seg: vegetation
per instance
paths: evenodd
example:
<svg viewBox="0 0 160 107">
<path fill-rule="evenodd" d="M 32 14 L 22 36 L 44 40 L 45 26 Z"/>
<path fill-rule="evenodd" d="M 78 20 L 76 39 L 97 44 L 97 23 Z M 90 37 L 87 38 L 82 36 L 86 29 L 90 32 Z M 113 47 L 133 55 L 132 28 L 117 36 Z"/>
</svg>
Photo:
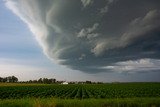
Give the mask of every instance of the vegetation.
<svg viewBox="0 0 160 107">
<path fill-rule="evenodd" d="M 37 80 L 22 81 L 18 81 L 18 78 L 14 76 L 9 76 L 7 77 L 0 77 L 0 83 L 34 83 L 38 84 L 36 83 L 45 84 L 62 84 L 64 82 L 66 81 L 58 81 L 54 78 L 40 78 Z M 68 83 L 69 84 L 103 84 L 103 82 L 99 82 L 85 81 L 86 82 L 82 81 L 78 81 L 80 82 L 75 81 L 77 82 L 73 81 Z"/>
<path fill-rule="evenodd" d="M 129 98 L 121 99 L 123 98 L 115 99 L 85 99 L 81 100 L 77 99 L 64 99 L 46 98 L 40 98 L 42 99 L 36 98 L 26 98 L 24 99 L 12 99 L 0 100 L 0 107 L 159 107 L 160 105 L 160 98 Z"/>
<path fill-rule="evenodd" d="M 29 84 L 30 85 L 25 84 L 21 85 L 17 85 L 5 86 L 1 85 L 0 88 L 0 99 L 8 99 L 27 98 L 46 98 L 51 97 L 65 99 L 86 99 L 90 98 L 95 99 L 108 98 L 106 99 L 117 98 L 123 98 L 148 97 L 160 97 L 160 83 L 115 83 L 113 84 L 81 84 L 66 85 L 42 84 L 33 85 Z"/>
<path fill-rule="evenodd" d="M 94 83 L 90 81 L 82 82 L 77 82 L 79 83 L 74 82 L 70 84 L 66 85 L 60 84 L 61 82 L 54 79 L 41 78 L 41 79 L 35 81 L 29 82 L 18 82 L 18 80 L 14 81 L 14 77 L 13 79 L 11 75 L 10 77 L 6 77 L 2 79 L 3 81 L 0 82 L 0 107 L 160 107 L 160 83 L 106 83 L 108 84 L 100 83 Z M 4 80 L 8 80 L 6 81 L 4 83 Z"/>
<path fill-rule="evenodd" d="M 0 77 L 0 82 L 6 82 L 13 83 L 18 82 L 18 78 L 14 76 L 10 76 L 6 77 Z"/>
</svg>

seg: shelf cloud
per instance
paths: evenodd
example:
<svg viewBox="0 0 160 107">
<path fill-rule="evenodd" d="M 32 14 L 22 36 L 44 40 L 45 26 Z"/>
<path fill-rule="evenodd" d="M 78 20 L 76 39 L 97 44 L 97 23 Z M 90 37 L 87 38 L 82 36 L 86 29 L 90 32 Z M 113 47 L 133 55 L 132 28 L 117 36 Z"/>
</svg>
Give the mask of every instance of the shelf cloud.
<svg viewBox="0 0 160 107">
<path fill-rule="evenodd" d="M 158 4 L 160 4 L 159 0 L 103 0 L 36 0 L 6 0 L 5 2 L 7 7 L 15 13 L 20 19 L 26 23 L 31 31 L 35 36 L 37 40 L 41 46 L 44 52 L 50 59 L 55 61 L 59 64 L 64 65 L 70 68 L 82 71 L 87 73 L 108 72 L 115 72 L 119 70 L 124 71 L 148 71 L 143 67 L 150 66 L 151 61 L 153 65 L 149 68 L 156 68 L 156 71 L 160 69 L 159 65 L 155 65 L 157 60 L 159 63 L 160 55 L 160 8 Z M 140 61 L 148 61 L 149 64 L 144 64 Z M 142 66 L 138 66 L 138 64 L 142 64 Z"/>
</svg>

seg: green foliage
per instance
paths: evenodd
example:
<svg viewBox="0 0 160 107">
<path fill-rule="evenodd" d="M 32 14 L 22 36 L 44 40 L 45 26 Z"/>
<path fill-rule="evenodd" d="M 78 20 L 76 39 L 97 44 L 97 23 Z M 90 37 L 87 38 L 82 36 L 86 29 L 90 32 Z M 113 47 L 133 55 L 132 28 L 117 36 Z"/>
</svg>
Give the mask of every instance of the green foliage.
<svg viewBox="0 0 160 107">
<path fill-rule="evenodd" d="M 10 76 L 6 77 L 0 77 L 0 83 L 3 82 L 13 83 L 18 82 L 18 78 L 14 76 Z"/>
<path fill-rule="evenodd" d="M 81 100 L 77 99 L 64 99 L 46 98 L 25 98 L 23 99 L 12 99 L 0 100 L 0 107 L 160 107 L 160 98 L 127 98 L 121 99 L 123 98 L 117 99 L 85 99 Z"/>
<path fill-rule="evenodd" d="M 160 83 L 123 83 L 101 84 L 86 84 L 58 85 L 54 84 L 50 85 L 40 84 L 22 84 L 18 83 L 14 84 L 8 83 L 4 83 L 6 84 L 0 84 L 0 107 L 160 107 Z"/>
<path fill-rule="evenodd" d="M 13 86 L 15 85 L 7 86 L 0 86 L 0 99 L 8 99 L 27 98 L 47 98 L 51 97 L 63 99 L 85 99 L 89 98 L 100 99 L 123 98 L 131 98 L 140 97 L 138 98 L 145 97 L 160 97 L 160 83 L 118 83 L 116 84 L 84 84 L 78 85 L 80 84 L 68 85 L 37 85 L 19 85 Z"/>
</svg>

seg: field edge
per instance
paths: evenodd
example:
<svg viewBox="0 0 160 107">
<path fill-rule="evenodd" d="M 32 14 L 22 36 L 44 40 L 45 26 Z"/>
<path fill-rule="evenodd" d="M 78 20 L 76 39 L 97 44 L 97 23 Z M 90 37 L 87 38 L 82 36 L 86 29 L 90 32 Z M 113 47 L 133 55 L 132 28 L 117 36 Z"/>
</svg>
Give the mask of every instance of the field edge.
<svg viewBox="0 0 160 107">
<path fill-rule="evenodd" d="M 126 98 L 108 99 L 82 99 L 84 100 L 76 99 L 67 99 L 49 98 L 31 98 L 13 99 L 8 99 L 0 100 L 0 107 L 132 107 L 159 107 L 160 105 L 160 97 L 156 98 Z"/>
</svg>

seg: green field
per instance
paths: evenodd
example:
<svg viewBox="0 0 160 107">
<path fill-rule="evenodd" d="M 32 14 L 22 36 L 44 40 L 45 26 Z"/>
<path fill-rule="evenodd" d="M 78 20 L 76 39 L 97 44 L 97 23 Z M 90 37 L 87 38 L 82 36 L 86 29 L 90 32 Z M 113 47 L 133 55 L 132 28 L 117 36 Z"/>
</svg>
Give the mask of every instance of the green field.
<svg viewBox="0 0 160 107">
<path fill-rule="evenodd" d="M 102 98 L 125 98 L 144 97 L 160 97 L 160 83 L 120 83 L 122 84 L 116 83 L 118 84 L 93 84 L 73 85 L 54 85 L 32 84 L 26 84 L 18 85 L 20 84 L 1 85 L 0 88 L 0 99 L 8 99 L 27 98 L 33 97 L 38 98 L 46 98 L 50 97 L 66 99 L 82 99 L 93 98 L 97 99 Z"/>
<path fill-rule="evenodd" d="M 23 99 L 10 99 L 0 100 L 0 107 L 160 107 L 160 98 L 127 98 L 121 99 L 123 98 L 115 99 L 85 99 L 81 100 L 77 99 L 64 99 L 46 98 L 25 98 Z"/>
<path fill-rule="evenodd" d="M 64 107 L 71 107 L 73 104 L 73 107 L 131 107 L 129 106 L 136 107 L 138 106 L 143 107 L 160 107 L 160 83 L 123 83 L 101 84 L 85 84 L 77 85 L 79 84 L 69 85 L 56 85 L 52 84 L 48 85 L 44 84 L 23 84 L 18 83 L 14 84 L 0 84 L 0 107 L 24 107 L 24 105 L 32 107 Z"/>
</svg>

